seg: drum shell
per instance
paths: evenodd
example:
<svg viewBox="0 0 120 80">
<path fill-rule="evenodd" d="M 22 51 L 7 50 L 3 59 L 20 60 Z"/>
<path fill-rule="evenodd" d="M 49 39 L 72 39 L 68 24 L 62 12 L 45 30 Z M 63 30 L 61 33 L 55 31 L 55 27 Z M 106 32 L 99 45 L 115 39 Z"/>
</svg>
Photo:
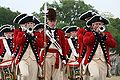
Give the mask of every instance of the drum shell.
<svg viewBox="0 0 120 80">
<path fill-rule="evenodd" d="M 80 69 L 79 64 L 69 64 L 68 62 L 67 66 L 67 70 L 68 78 L 71 79 L 77 79 L 81 77 L 80 74 Z"/>
<path fill-rule="evenodd" d="M 12 65 L 12 61 L 10 60 L 5 60 L 7 61 L 0 62 L 0 72 L 2 76 L 1 75 L 2 80 L 13 80 L 14 74 L 15 73 L 11 71 Z"/>
</svg>

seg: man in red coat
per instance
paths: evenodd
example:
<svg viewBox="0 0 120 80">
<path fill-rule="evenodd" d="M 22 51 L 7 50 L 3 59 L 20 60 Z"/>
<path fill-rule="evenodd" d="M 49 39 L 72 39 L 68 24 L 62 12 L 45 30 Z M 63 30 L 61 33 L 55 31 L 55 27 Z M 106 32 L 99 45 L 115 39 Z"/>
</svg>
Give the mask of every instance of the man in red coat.
<svg viewBox="0 0 120 80">
<path fill-rule="evenodd" d="M 79 28 L 77 32 L 77 36 L 79 37 L 81 50 L 80 49 L 80 54 L 78 60 L 78 61 L 80 65 L 85 55 L 86 49 L 85 45 L 83 43 L 83 37 L 86 32 L 91 30 L 90 27 L 90 25 L 86 25 L 85 27 L 81 28 Z M 84 13 L 80 16 L 80 20 L 82 20 L 86 22 L 87 21 L 92 17 L 97 14 L 97 13 L 91 10 L 88 11 Z"/>
<path fill-rule="evenodd" d="M 85 56 L 84 65 L 88 66 L 87 67 L 87 68 L 86 72 L 87 70 L 90 74 L 90 80 L 105 80 L 107 75 L 107 68 L 108 70 L 111 65 L 110 61 L 109 48 L 113 48 L 116 47 L 116 43 L 110 32 L 104 31 L 105 29 L 105 25 L 109 23 L 109 21 L 108 20 L 104 18 L 99 15 L 97 15 L 93 16 L 90 20 L 87 21 L 87 25 L 91 25 L 91 31 L 86 32 L 83 38 L 83 41 L 85 45 L 87 48 L 86 54 Z"/>
<path fill-rule="evenodd" d="M 66 46 L 67 60 L 67 71 L 69 75 L 67 76 L 71 79 L 76 79 L 80 78 L 80 70 L 78 66 L 79 66 L 79 63 L 76 61 L 78 61 L 78 57 L 80 52 L 80 48 L 81 50 L 80 45 L 81 45 L 79 39 L 81 38 L 78 37 L 76 31 L 77 33 L 77 27 L 76 26 L 73 26 L 69 27 L 66 31 L 66 32 L 70 33 L 70 39 L 69 37 L 66 41 Z M 77 70 L 78 73 L 76 73 Z"/>
<path fill-rule="evenodd" d="M 86 47 L 83 43 L 83 37 L 86 32 L 91 30 L 90 27 L 90 25 L 87 25 L 82 28 L 79 28 L 77 32 L 78 38 L 79 38 L 80 48 L 80 55 L 79 53 L 78 61 L 80 65 L 81 73 L 83 72 L 82 69 L 83 71 L 83 66 L 82 66 L 84 59 L 84 58 L 86 51 Z M 80 20 L 82 20 L 86 22 L 87 21 L 92 17 L 97 14 L 97 13 L 91 10 L 88 11 L 84 13 L 80 16 Z M 83 76 L 83 78 L 86 78 L 86 76 Z"/>
<path fill-rule="evenodd" d="M 21 80 L 37 80 L 38 78 L 38 65 L 40 64 L 40 60 L 39 51 L 41 50 L 39 50 L 41 46 L 43 46 L 41 42 L 44 42 L 40 40 L 43 40 L 39 32 L 34 32 L 34 30 L 33 30 L 35 25 L 40 23 L 39 22 L 39 21 L 36 17 L 32 16 L 26 16 L 21 19 L 20 20 L 18 23 L 21 24 L 25 24 L 25 30 L 23 31 L 18 32 L 16 39 L 16 45 L 20 46 L 18 53 L 16 53 L 17 55 L 15 58 L 15 63 L 19 65 L 20 72 L 21 76 Z"/>
<path fill-rule="evenodd" d="M 16 57 L 18 55 L 15 53 L 18 53 L 19 46 L 17 45 L 16 44 L 16 39 L 18 32 L 23 31 L 24 31 L 25 24 L 19 24 L 20 26 L 19 27 L 15 27 L 14 31 L 13 40 L 13 57 Z M 17 15 L 13 21 L 13 23 L 18 24 L 19 20 L 28 15 L 25 13 L 21 14 L 18 15 L 18 17 Z"/>
<path fill-rule="evenodd" d="M 45 61 L 44 63 L 45 69 L 44 74 L 45 72 L 45 80 L 52 80 L 50 79 L 55 80 L 61 80 L 64 78 L 62 77 L 61 76 L 61 70 L 60 72 L 61 68 L 61 62 L 65 62 L 65 58 L 66 60 L 65 55 L 65 37 L 64 33 L 61 29 L 57 29 L 56 27 L 57 21 L 56 11 L 54 9 L 50 8 L 48 9 L 47 18 L 47 22 L 49 27 L 47 28 L 46 33 L 46 47 L 47 45 L 46 50 L 44 61 Z M 56 43 L 57 41 L 58 45 L 56 47 Z M 56 42 L 51 42 L 54 41 Z M 59 50 L 58 48 L 59 45 Z"/>
<path fill-rule="evenodd" d="M 0 32 L 2 32 L 3 33 L 3 37 L 1 37 L 2 41 L 4 45 L 4 49 L 3 48 L 4 52 L 1 52 L 0 56 L 3 58 L 3 61 L 5 61 L 5 60 L 11 60 L 12 57 L 12 54 L 13 54 L 13 31 L 14 31 L 14 27 L 12 25 L 8 25 L 8 24 L 4 25 L 1 27 Z M 1 45 L 2 46 L 2 45 Z M 1 48 L 2 48 L 2 47 Z"/>
<path fill-rule="evenodd" d="M 3 33 L 1 37 L 0 38 L 0 61 L 1 59 L 0 63 L 1 61 L 0 65 L 0 69 L 1 69 L 3 70 L 0 70 L 0 80 L 2 79 L 6 79 L 7 76 L 8 77 L 11 79 L 11 77 L 9 76 L 12 76 L 8 74 L 11 74 L 11 71 L 8 72 L 8 70 L 9 69 L 5 70 L 6 68 L 4 67 L 8 66 L 9 67 L 11 65 L 11 61 L 13 52 L 13 33 L 14 27 L 11 25 L 6 24 L 6 25 L 1 26 L 0 32 Z M 5 78 L 5 74 L 7 74 L 7 75 Z M 3 74 L 2 74 L 1 73 L 4 72 Z M 2 77 L 1 74 L 2 76 L 3 75 Z"/>
</svg>

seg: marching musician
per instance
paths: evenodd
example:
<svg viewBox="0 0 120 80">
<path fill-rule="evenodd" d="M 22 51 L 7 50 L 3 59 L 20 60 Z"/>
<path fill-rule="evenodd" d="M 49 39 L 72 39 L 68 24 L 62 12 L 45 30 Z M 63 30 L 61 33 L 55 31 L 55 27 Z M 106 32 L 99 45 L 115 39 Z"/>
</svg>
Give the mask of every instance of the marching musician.
<svg viewBox="0 0 120 80">
<path fill-rule="evenodd" d="M 66 44 L 67 59 L 67 65 L 68 65 L 67 69 L 68 67 L 67 71 L 68 69 L 68 74 L 70 74 L 68 77 L 71 79 L 69 80 L 80 78 L 80 71 L 78 65 L 79 67 L 79 63 L 77 62 L 80 51 L 80 42 L 79 44 L 80 40 L 79 42 L 80 37 L 79 39 L 77 35 L 77 29 L 79 29 L 75 26 L 73 26 L 69 27 L 66 31 L 66 32 L 70 33 L 70 38 L 67 39 Z M 71 65 L 74 69 L 75 65 L 77 67 L 75 71 L 75 69 L 69 70 L 69 69 Z M 69 71 L 71 71 L 75 72 L 77 69 L 78 73 L 72 73 Z"/>
<path fill-rule="evenodd" d="M 24 31 L 22 31 L 18 32 L 16 39 L 16 45 L 19 45 L 20 47 L 18 53 L 16 53 L 17 55 L 15 58 L 15 62 L 19 67 L 20 73 L 21 75 L 20 80 L 38 80 L 38 70 L 40 62 L 39 50 L 42 45 L 41 40 L 43 40 L 39 32 L 35 32 L 34 30 L 34 26 L 37 24 L 39 24 L 39 20 L 34 16 L 27 16 L 23 17 L 22 19 L 20 19 L 18 23 L 21 24 L 25 24 L 24 29 Z"/>
<path fill-rule="evenodd" d="M 70 37 L 70 33 L 66 31 L 70 26 L 66 26 L 61 29 L 64 31 L 65 35 L 65 45 L 68 44 L 66 43 L 68 38 Z M 63 80 L 69 79 L 67 78 L 69 77 L 65 75 L 67 75 L 67 66 L 63 66 L 65 67 L 61 70 L 62 77 L 63 75 Z M 67 47 L 67 46 L 66 45 L 66 47 Z M 67 55 L 67 52 L 66 53 Z"/>
<path fill-rule="evenodd" d="M 68 26 L 66 26 L 61 29 L 63 30 L 65 34 L 65 38 L 69 38 L 70 37 L 70 33 L 66 31 L 68 27 L 69 29 L 69 26 Z"/>
<path fill-rule="evenodd" d="M 0 61 L 1 59 L 0 63 L 1 61 L 0 66 L 0 71 L 1 69 L 0 74 L 0 79 L 6 79 L 6 77 L 9 77 L 9 79 L 13 78 L 11 76 L 11 71 L 8 70 L 12 68 L 7 69 L 7 68 L 8 67 L 10 67 L 9 65 L 11 65 L 11 61 L 13 52 L 13 33 L 14 27 L 11 25 L 5 24 L 7 25 L 3 25 L 0 29 L 1 34 L 2 32 L 2 36 L 0 38 Z M 6 66 L 7 66 L 6 68 L 5 65 Z M 6 62 L 8 63 L 5 63 Z"/>
<path fill-rule="evenodd" d="M 19 48 L 19 47 L 20 46 L 16 45 L 16 39 L 18 32 L 23 31 L 24 31 L 25 24 L 19 24 L 20 26 L 19 27 L 15 27 L 13 37 L 13 60 L 15 56 L 16 58 L 17 54 L 15 54 L 19 52 L 17 52 Z M 25 13 L 21 14 L 18 15 L 18 17 L 17 15 L 13 21 L 13 23 L 18 24 L 19 20 L 28 15 Z"/>
<path fill-rule="evenodd" d="M 107 19 L 99 15 L 97 15 L 93 16 L 90 20 L 88 20 L 86 24 L 91 26 L 91 31 L 86 32 L 83 38 L 83 42 L 87 48 L 84 62 L 84 66 L 85 64 L 87 68 L 86 69 L 86 73 L 89 72 L 90 76 L 90 80 L 106 80 L 107 71 L 110 67 L 111 65 L 110 61 L 109 48 L 113 48 L 116 47 L 116 43 L 110 32 L 104 31 L 105 29 L 105 25 L 106 25 L 110 22 Z"/>
<path fill-rule="evenodd" d="M 81 37 L 80 42 L 81 40 L 81 49 L 80 54 L 78 59 L 79 65 L 83 59 L 85 55 L 86 49 L 85 45 L 83 43 L 83 35 L 88 31 L 90 31 L 90 25 L 86 25 L 85 27 L 81 28 L 78 29 L 77 34 L 79 37 L 80 39 Z M 87 21 L 92 17 L 97 14 L 91 10 L 90 10 L 84 13 L 80 16 L 80 20 Z"/>
<path fill-rule="evenodd" d="M 5 24 L 7 25 L 3 25 L 0 30 L 0 32 L 4 33 L 3 34 L 3 37 L 1 37 L 2 42 L 1 40 L 2 43 L 0 43 L 4 45 L 4 47 L 1 47 L 1 51 L 2 51 L 4 52 L 0 52 L 1 54 L 0 55 L 3 59 L 3 61 L 7 60 L 11 60 L 13 52 L 13 33 L 14 29 L 12 25 L 11 25 Z M 2 46 L 2 45 L 1 44 L 1 46 Z"/>
<path fill-rule="evenodd" d="M 78 38 L 79 36 L 79 42 L 80 40 L 79 44 L 80 42 L 80 49 L 81 47 L 80 52 L 78 59 L 79 65 L 80 63 L 81 74 L 84 74 L 83 68 L 86 68 L 82 65 L 84 61 L 84 57 L 86 52 L 86 47 L 83 43 L 83 37 L 86 32 L 91 30 L 90 26 L 91 28 L 91 25 L 87 25 L 82 28 L 79 28 L 77 32 Z M 84 13 L 80 16 L 80 20 L 82 20 L 86 22 L 92 17 L 97 14 L 97 13 L 91 10 L 88 11 Z M 83 76 L 84 80 L 87 76 L 85 75 Z"/>
<path fill-rule="evenodd" d="M 56 11 L 52 8 L 50 8 L 48 9 L 47 18 L 47 23 L 49 27 L 47 28 L 46 33 L 46 45 L 47 45 L 44 57 L 44 62 L 45 60 L 44 64 L 45 68 L 44 74 L 45 72 L 45 80 L 62 80 L 63 77 L 59 76 L 61 75 L 61 70 L 60 72 L 61 68 L 61 62 L 67 63 L 65 61 L 66 57 L 65 59 L 65 37 L 64 33 L 61 29 L 57 29 L 56 27 L 57 21 Z"/>
</svg>

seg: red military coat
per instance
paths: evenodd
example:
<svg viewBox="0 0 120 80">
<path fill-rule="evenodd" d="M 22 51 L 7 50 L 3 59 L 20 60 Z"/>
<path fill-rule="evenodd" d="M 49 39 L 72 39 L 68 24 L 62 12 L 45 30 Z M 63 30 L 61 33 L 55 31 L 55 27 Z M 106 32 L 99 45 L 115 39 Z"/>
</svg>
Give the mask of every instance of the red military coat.
<svg viewBox="0 0 120 80">
<path fill-rule="evenodd" d="M 8 49 L 6 48 L 6 44 L 8 46 L 12 56 L 13 52 L 13 39 L 6 39 L 5 37 L 1 37 L 0 42 L 0 55 L 3 59 L 4 57 L 4 56 L 6 53 Z M 4 41 L 2 40 L 4 40 L 5 38 L 5 40 L 7 43 L 8 44 L 4 43 Z M 7 54 L 9 54 L 8 52 Z"/>
<path fill-rule="evenodd" d="M 19 31 L 20 33 L 21 29 L 19 28 L 15 29 L 14 29 L 13 42 L 13 51 L 14 53 L 17 47 L 16 42 L 16 38 Z"/>
<path fill-rule="evenodd" d="M 78 39 L 76 39 L 76 41 L 73 44 L 76 44 L 74 46 L 75 47 L 77 53 L 80 54 L 80 50 L 81 50 L 81 42 L 80 39 L 81 39 L 81 37 L 78 37 Z M 66 51 L 66 55 L 69 57 L 70 57 L 71 54 L 70 50 L 71 50 L 68 40 L 69 38 L 65 40 L 66 50 L 65 51 Z M 71 39 L 72 40 L 72 39 Z M 72 42 L 73 42 L 73 41 Z"/>
<path fill-rule="evenodd" d="M 86 32 L 83 38 L 83 41 L 84 43 L 87 47 L 86 55 L 84 63 L 85 65 L 91 61 L 94 55 L 97 48 L 97 45 L 100 40 L 101 47 L 104 54 L 105 59 L 108 64 L 111 65 L 110 62 L 109 48 L 111 47 L 112 48 L 116 47 L 116 42 L 112 36 L 109 32 L 104 32 L 105 36 L 102 36 L 98 38 L 98 34 L 95 32 L 91 32 L 93 31 L 89 32 Z"/>
<path fill-rule="evenodd" d="M 66 52 L 65 41 L 65 37 L 64 32 L 60 29 L 55 29 L 55 33 L 54 31 L 55 35 L 54 34 L 55 38 L 60 46 L 61 46 L 63 56 L 61 56 L 61 59 L 64 60 L 66 59 L 66 54 L 65 50 Z M 49 36 L 46 36 L 46 40 L 47 48 L 46 48 L 48 52 L 48 47 L 49 47 L 51 43 L 48 37 Z M 59 59 L 58 60 L 57 58 L 59 58 L 60 54 L 59 56 L 59 54 L 57 55 L 56 56 L 56 62 L 55 64 L 58 65 L 59 63 Z M 41 55 L 41 64 L 43 62 L 44 58 L 44 50 L 43 53 Z M 43 35 L 43 39 L 44 37 L 44 33 L 42 33 Z M 44 49 L 44 46 L 43 47 Z"/>
<path fill-rule="evenodd" d="M 3 57 L 4 57 L 5 52 L 5 48 L 3 42 L 3 41 L 4 40 L 0 39 L 0 56 Z"/>
<path fill-rule="evenodd" d="M 88 29 L 86 28 L 79 28 L 77 32 L 79 45 L 80 48 L 78 60 L 79 64 L 81 63 L 85 55 L 86 51 L 86 47 L 83 42 L 83 37 L 85 33 L 86 33 Z"/>
<path fill-rule="evenodd" d="M 21 61 L 21 59 L 25 52 L 28 46 L 28 44 L 30 44 L 36 59 L 38 64 L 40 64 L 40 54 L 39 56 L 40 48 L 44 45 L 40 42 L 44 42 L 41 40 L 43 40 L 40 33 L 38 32 L 34 32 L 34 36 L 28 35 L 28 33 L 26 34 L 25 32 L 21 31 L 22 32 L 18 32 L 16 39 L 16 45 L 19 45 L 20 47 L 18 53 L 15 53 L 15 56 L 17 54 L 16 60 L 16 64 Z"/>
</svg>

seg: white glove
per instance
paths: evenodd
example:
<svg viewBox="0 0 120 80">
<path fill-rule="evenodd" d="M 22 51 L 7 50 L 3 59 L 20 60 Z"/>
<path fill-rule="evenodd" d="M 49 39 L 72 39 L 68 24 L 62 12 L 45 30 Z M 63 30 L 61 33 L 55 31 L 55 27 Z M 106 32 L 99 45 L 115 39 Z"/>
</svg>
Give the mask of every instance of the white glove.
<svg viewBox="0 0 120 80">
<path fill-rule="evenodd" d="M 63 60 L 62 63 L 65 64 L 66 64 L 66 60 Z"/>
</svg>

